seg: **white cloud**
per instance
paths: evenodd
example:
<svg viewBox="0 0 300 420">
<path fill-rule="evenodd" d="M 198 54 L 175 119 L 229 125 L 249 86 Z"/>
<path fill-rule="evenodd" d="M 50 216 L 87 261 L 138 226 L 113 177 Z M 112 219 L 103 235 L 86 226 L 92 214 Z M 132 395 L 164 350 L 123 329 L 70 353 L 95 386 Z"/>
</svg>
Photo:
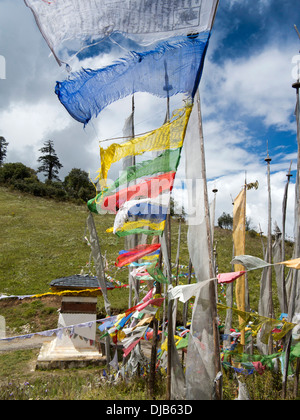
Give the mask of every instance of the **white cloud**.
<svg viewBox="0 0 300 420">
<path fill-rule="evenodd" d="M 12 160 L 11 156 L 18 156 L 21 161 L 24 159 L 32 164 L 38 150 L 42 146 L 42 142 L 46 140 L 50 132 L 63 130 L 67 128 L 70 123 L 63 113 L 60 112 L 59 108 L 52 105 L 46 102 L 42 101 L 35 104 L 30 104 L 23 102 L 16 102 L 0 114 L 0 123 L 2 135 L 6 138 L 9 143 L 7 156 L 8 160 Z M 29 155 L 27 155 L 26 150 L 29 151 Z M 28 145 L 30 145 L 30 149 L 28 150 Z"/>
<path fill-rule="evenodd" d="M 256 0 L 255 5 L 255 9 L 260 13 L 264 11 L 266 7 L 269 7 L 272 1 L 273 0 Z M 231 8 L 241 3 L 240 0 L 225 0 L 225 5 L 227 2 L 230 8 Z M 251 0 L 243 0 L 243 6 L 245 6 L 245 4 L 251 4 L 252 8 L 253 6 L 253 1 Z"/>
<path fill-rule="evenodd" d="M 262 51 L 255 51 L 251 56 L 233 59 L 225 59 L 222 64 L 217 64 L 208 60 L 206 64 L 204 88 L 204 98 L 205 109 L 208 114 L 229 111 L 233 120 L 248 117 L 260 118 L 267 127 L 273 126 L 281 130 L 289 130 L 294 129 L 294 123 L 291 123 L 291 116 L 295 107 L 295 93 L 291 86 L 293 81 L 292 76 L 292 59 L 294 50 L 267 45 Z"/>
<path fill-rule="evenodd" d="M 254 189 L 247 191 L 246 217 L 251 221 L 250 226 L 258 232 L 262 229 L 263 235 L 267 235 L 268 227 L 268 193 L 266 167 L 262 166 L 255 171 L 247 173 L 247 183 L 259 181 L 259 186 L 257 190 Z M 244 186 L 245 178 L 245 173 L 235 174 L 235 176 L 225 175 L 214 180 L 208 182 L 208 186 L 209 202 L 213 199 L 213 189 L 217 189 L 216 202 L 215 225 L 223 212 L 227 213 L 232 215 L 234 200 Z M 286 172 L 280 171 L 281 172 L 271 173 L 271 205 L 272 231 L 276 223 L 282 231 L 282 204 L 285 186 L 287 181 Z M 294 213 L 295 185 L 290 182 L 288 193 L 288 199 L 286 225 L 286 234 L 289 239 L 294 238 Z M 173 194 L 178 203 L 179 213 L 183 206 L 186 212 L 188 212 L 187 199 L 187 192 L 181 188 L 180 180 L 176 178 Z"/>
</svg>

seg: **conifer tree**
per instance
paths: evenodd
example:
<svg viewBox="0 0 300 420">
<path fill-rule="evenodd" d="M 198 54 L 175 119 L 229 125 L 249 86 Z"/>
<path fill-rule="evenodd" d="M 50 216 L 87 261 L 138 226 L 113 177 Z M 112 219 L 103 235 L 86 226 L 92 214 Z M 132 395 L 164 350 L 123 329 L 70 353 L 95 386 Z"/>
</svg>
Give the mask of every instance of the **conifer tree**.
<svg viewBox="0 0 300 420">
<path fill-rule="evenodd" d="M 0 136 L 0 167 L 2 166 L 4 161 L 6 157 L 7 151 L 7 147 L 9 143 L 6 140 L 3 136 Z"/>
<path fill-rule="evenodd" d="M 58 158 L 55 151 L 53 141 L 49 140 L 44 143 L 44 147 L 38 150 L 43 154 L 38 158 L 38 162 L 43 163 L 38 167 L 37 172 L 41 172 L 44 173 L 48 181 L 59 180 L 58 174 L 60 169 L 63 167 Z"/>
</svg>

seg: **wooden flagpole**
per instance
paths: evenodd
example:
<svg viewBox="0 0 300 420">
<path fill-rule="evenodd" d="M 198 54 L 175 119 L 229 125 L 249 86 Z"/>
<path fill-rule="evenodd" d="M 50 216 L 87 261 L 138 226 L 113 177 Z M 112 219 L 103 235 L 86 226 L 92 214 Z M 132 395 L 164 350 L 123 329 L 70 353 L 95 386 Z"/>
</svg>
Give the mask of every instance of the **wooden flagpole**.
<svg viewBox="0 0 300 420">
<path fill-rule="evenodd" d="M 171 400 L 171 366 L 172 368 L 171 352 L 173 329 L 173 301 L 169 299 L 168 304 L 167 314 L 168 324 L 167 332 L 168 330 L 168 341 L 167 364 L 167 400 Z M 165 233 L 166 237 L 167 249 L 169 263 L 169 267 L 171 267 L 171 224 L 170 205 L 169 210 L 166 218 Z M 165 60 L 164 64 L 165 66 L 165 84 L 164 89 L 167 93 L 167 109 L 166 120 L 169 121 L 170 117 L 170 105 L 169 92 L 174 88 L 169 83 L 167 68 L 167 64 Z M 172 284 L 172 277 L 170 272 L 168 278 L 170 286 Z"/>
<path fill-rule="evenodd" d="M 300 75 L 298 71 L 298 78 L 297 82 L 293 83 L 292 87 L 296 90 L 296 113 L 297 135 L 297 143 L 298 147 L 297 160 L 296 186 L 295 197 L 296 197 L 295 204 L 295 221 L 296 219 L 295 234 L 294 257 L 297 258 L 300 254 L 300 224 L 299 220 L 300 212 L 300 204 L 299 206 L 300 193 L 299 189 L 300 185 L 300 102 L 299 98 L 300 80 Z M 283 375 L 282 398 L 285 399 L 286 395 L 286 390 L 288 371 L 290 352 L 292 336 L 290 331 L 286 337 L 285 350 L 285 362 Z M 288 319 L 291 323 L 294 313 L 295 307 L 295 301 L 297 289 L 298 271 L 296 270 L 293 277 L 292 284 L 292 288 L 290 298 L 288 304 Z M 294 27 L 300 40 L 300 34 L 295 24 Z M 298 359 L 297 361 L 297 368 L 299 367 Z M 299 369 L 297 369 L 298 373 L 299 373 Z"/>
<path fill-rule="evenodd" d="M 133 306 L 132 301 L 133 281 L 135 282 L 135 295 L 140 293 L 139 292 L 139 280 L 137 279 L 133 280 L 133 279 L 131 275 L 131 269 L 129 266 L 129 302 L 128 304 L 129 308 Z M 131 111 L 132 118 L 131 125 L 131 138 L 135 138 L 135 127 L 134 123 L 135 109 L 135 100 L 134 95 L 132 95 L 132 99 L 131 104 L 132 102 Z M 137 246 L 138 244 L 138 235 L 134 233 L 133 238 L 133 239 L 131 244 L 133 248 Z M 131 160 L 128 166 L 133 166 L 136 164 L 136 160 L 135 155 L 131 155 Z M 139 299 L 136 295 L 134 305 L 136 305 Z M 127 242 L 128 244 L 126 237 L 125 238 L 125 249 L 126 247 Z"/>
<path fill-rule="evenodd" d="M 299 77 L 298 81 L 291 86 L 296 89 L 296 111 L 297 133 L 297 142 L 298 146 L 297 163 L 296 185 L 295 216 L 296 223 L 295 230 L 295 239 L 294 258 L 300 257 L 300 190 L 300 122 L 300 103 L 299 96 L 300 82 Z M 285 362 L 283 376 L 282 398 L 285 399 L 286 395 L 286 387 L 287 383 L 288 369 L 291 345 L 292 337 L 291 331 L 287 335 L 285 349 Z M 292 287 L 290 297 L 288 304 L 288 321 L 291 322 L 294 315 L 295 307 L 295 302 L 297 291 L 297 282 L 299 277 L 298 270 L 295 270 L 292 282 Z M 299 358 L 297 361 L 297 371 L 299 375 Z"/>
<path fill-rule="evenodd" d="M 270 163 L 272 159 L 269 157 L 269 153 L 267 149 L 267 158 L 264 160 L 267 164 L 267 171 L 268 193 L 268 263 L 272 265 L 272 228 L 271 207 L 271 195 L 270 172 Z M 274 318 L 273 313 L 272 285 L 272 268 L 271 266 L 267 268 L 268 272 L 267 273 L 267 279 L 268 301 L 268 318 Z M 270 335 L 269 344 L 269 354 L 272 354 L 273 350 L 273 341 Z"/>
<path fill-rule="evenodd" d="M 293 175 L 292 176 L 291 171 L 292 161 L 291 161 L 288 174 L 286 175 L 287 177 L 287 182 L 285 186 L 284 196 L 282 206 L 282 253 L 281 255 L 282 261 L 285 261 L 286 257 L 285 247 L 286 217 L 287 202 L 290 179 Z M 285 265 L 282 265 L 282 290 L 283 312 L 286 313 L 288 312 L 287 296 L 286 292 L 285 275 Z"/>
<path fill-rule="evenodd" d="M 150 371 L 149 382 L 149 389 L 150 397 L 154 397 L 155 375 L 155 368 L 157 352 L 158 334 L 158 320 L 155 318 L 153 322 L 153 337 L 151 353 Z M 170 205 L 169 210 L 166 218 L 165 231 L 168 256 L 169 264 L 171 268 L 171 228 Z M 173 89 L 172 85 L 169 84 L 169 79 L 167 69 L 167 63 L 165 60 L 164 64 L 165 70 L 165 85 L 163 89 L 167 92 L 167 107 L 165 121 L 166 122 L 170 120 L 170 104 L 169 91 Z M 167 357 L 167 395 L 166 399 L 169 400 L 171 399 L 171 352 L 168 350 Z M 168 303 L 168 315 L 167 313 L 168 321 L 168 349 L 172 348 L 169 340 L 171 340 L 171 334 L 173 334 L 172 318 L 173 300 Z M 156 287 L 156 293 L 161 295 L 161 285 L 158 283 Z M 154 235 L 152 242 L 153 243 L 159 242 L 159 237 Z M 160 250 L 159 266 L 161 267 L 162 263 L 162 250 Z M 169 278 L 169 283 L 172 284 L 172 277 Z"/>
</svg>

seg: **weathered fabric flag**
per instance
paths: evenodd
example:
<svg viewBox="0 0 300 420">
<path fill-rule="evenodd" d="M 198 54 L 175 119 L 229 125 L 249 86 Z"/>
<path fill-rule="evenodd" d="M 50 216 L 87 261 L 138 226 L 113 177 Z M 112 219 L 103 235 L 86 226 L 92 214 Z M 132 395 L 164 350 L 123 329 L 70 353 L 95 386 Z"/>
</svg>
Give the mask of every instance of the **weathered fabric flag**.
<svg viewBox="0 0 300 420">
<path fill-rule="evenodd" d="M 187 105 L 186 107 L 176 111 L 170 121 L 159 128 L 143 136 L 135 138 L 122 144 L 114 143 L 106 149 L 100 147 L 101 167 L 99 171 L 99 183 L 105 185 L 109 169 L 113 163 L 120 161 L 121 159 L 130 155 L 140 155 L 147 151 L 162 151 L 168 149 L 176 149 L 182 146 L 185 135 L 186 129 L 192 108 L 192 105 Z"/>
<path fill-rule="evenodd" d="M 157 235 L 161 236 L 164 230 L 165 226 L 165 220 L 160 221 L 156 222 L 152 222 L 151 220 L 141 219 L 142 220 L 127 222 L 121 227 L 116 230 L 115 234 L 119 237 L 121 237 L 136 234 Z M 114 228 L 112 227 L 108 229 L 105 232 L 112 233 Z"/>
<path fill-rule="evenodd" d="M 186 363 L 186 400 L 215 400 L 215 390 L 218 373 L 216 370 L 216 356 L 214 351 L 214 328 L 213 321 L 215 316 L 214 311 L 214 306 L 211 300 L 210 287 L 216 287 L 212 281 L 205 281 L 200 283 L 200 287 L 196 295 L 195 300 L 191 323 L 187 356 Z"/>
<path fill-rule="evenodd" d="M 139 245 L 133 249 L 129 250 L 124 253 L 120 254 L 115 264 L 116 266 L 121 267 L 125 265 L 127 265 L 143 257 L 156 251 L 160 248 L 160 244 L 155 244 L 151 245 L 143 244 L 144 245 Z"/>
<path fill-rule="evenodd" d="M 293 268 L 299 270 L 300 268 L 300 258 L 296 258 L 296 259 L 289 260 L 279 263 L 282 264 L 289 268 Z"/>
<path fill-rule="evenodd" d="M 191 114 L 187 129 L 184 146 L 185 150 L 185 156 L 186 178 L 188 198 L 188 247 L 190 256 L 195 272 L 196 277 L 198 282 L 206 280 L 210 278 L 209 265 L 209 247 L 207 233 L 207 229 L 205 216 L 204 181 L 202 171 L 202 161 L 199 134 L 199 126 L 197 105 L 195 105 Z"/>
<path fill-rule="evenodd" d="M 234 249 L 235 255 L 244 255 L 245 253 L 246 210 L 246 191 L 244 187 L 234 201 L 233 214 L 233 235 Z M 245 276 L 241 276 L 236 282 L 236 298 L 237 308 L 245 312 Z M 235 264 L 235 271 L 242 271 L 242 266 L 238 264 Z M 245 343 L 245 337 L 242 331 L 241 340 L 241 344 L 244 345 Z M 242 323 L 241 318 L 238 322 Z"/>
<path fill-rule="evenodd" d="M 110 315 L 110 304 L 107 293 L 107 287 L 105 279 L 105 274 L 103 264 L 102 256 L 95 224 L 93 219 L 93 215 L 89 212 L 86 223 L 90 233 L 90 241 L 92 254 L 94 261 L 98 279 L 100 287 L 101 287 L 104 298 L 105 308 L 108 315 Z"/>
<path fill-rule="evenodd" d="M 186 177 L 188 197 L 188 248 L 197 281 L 201 286 L 196 295 L 192 317 L 186 363 L 186 399 L 199 400 L 208 400 L 215 399 L 215 392 L 216 378 L 218 373 L 216 364 L 217 359 L 214 335 L 216 311 L 215 306 L 216 302 L 212 300 L 212 291 L 211 287 L 216 288 L 212 281 L 206 281 L 211 278 L 211 269 L 210 265 L 211 247 L 208 229 L 211 225 L 205 208 L 206 202 L 205 193 L 204 158 L 201 144 L 202 134 L 201 130 L 200 101 L 194 106 L 187 129 L 185 143 L 186 167 Z"/>
<path fill-rule="evenodd" d="M 249 255 L 239 255 L 234 257 L 230 264 L 241 265 L 245 267 L 247 271 L 263 268 L 270 266 L 270 264 L 264 260 L 260 259 L 260 258 Z"/>
<path fill-rule="evenodd" d="M 101 206 L 102 212 L 110 212 L 115 214 L 128 200 L 135 200 L 141 198 L 156 198 L 165 191 L 168 192 L 172 190 L 175 176 L 175 172 L 171 172 L 156 176 L 155 176 L 124 189 L 121 190 L 111 195 L 107 195 L 102 199 L 100 196 L 97 204 Z"/>
<path fill-rule="evenodd" d="M 105 108 L 112 103 L 137 92 L 147 92 L 162 98 L 170 97 L 179 93 L 184 93 L 193 98 L 201 76 L 204 58 L 208 41 L 208 34 L 202 34 L 195 38 L 174 39 L 160 44 L 153 50 L 142 53 L 134 52 L 111 65 L 97 70 L 85 69 L 72 74 L 65 81 L 57 82 L 55 91 L 62 104 L 74 119 L 86 125 L 92 118 L 96 116 Z"/>
<path fill-rule="evenodd" d="M 225 284 L 231 283 L 246 273 L 245 271 L 239 271 L 239 272 L 221 273 L 217 275 L 218 283 L 227 283 Z"/>
<path fill-rule="evenodd" d="M 149 45 L 157 41 L 180 35 L 196 34 L 202 32 L 210 31 L 213 23 L 218 1 L 214 0 L 182 0 L 178 1 L 170 0 L 103 0 L 99 1 L 91 0 L 24 0 L 33 13 L 37 24 L 44 38 L 59 64 L 69 61 L 71 57 L 81 52 L 90 55 L 97 53 L 97 48 L 109 48 L 108 44 L 103 42 L 106 37 L 117 39 L 118 43 L 122 43 L 122 37 L 133 40 L 136 44 Z"/>
<path fill-rule="evenodd" d="M 141 178 L 159 173 L 176 172 L 180 161 L 181 151 L 181 147 L 176 149 L 168 149 L 163 152 L 157 157 L 153 159 L 138 163 L 125 169 L 117 180 L 106 190 L 100 193 L 88 202 L 88 207 L 91 212 L 98 213 L 103 213 L 102 204 L 105 198 L 113 194 L 121 186 L 134 181 L 140 182 L 139 178 Z"/>
<path fill-rule="evenodd" d="M 138 220 L 141 218 L 148 220 L 156 220 L 154 221 L 164 220 L 164 215 L 167 215 L 168 211 L 168 207 L 170 199 L 170 194 L 166 193 L 161 195 L 155 199 L 148 198 L 144 199 L 136 200 L 130 200 L 125 203 L 120 209 L 117 214 L 114 222 L 113 233 L 114 233 L 123 226 L 126 222 L 131 220 L 131 218 Z"/>
</svg>

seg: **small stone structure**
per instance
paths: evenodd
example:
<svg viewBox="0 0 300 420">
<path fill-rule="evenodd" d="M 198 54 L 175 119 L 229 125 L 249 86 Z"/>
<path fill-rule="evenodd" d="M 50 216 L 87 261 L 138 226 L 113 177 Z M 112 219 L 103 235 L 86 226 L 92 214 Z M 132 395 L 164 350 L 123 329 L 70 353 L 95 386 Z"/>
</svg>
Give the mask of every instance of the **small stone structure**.
<svg viewBox="0 0 300 420">
<path fill-rule="evenodd" d="M 97 296 L 102 294 L 97 278 L 93 277 L 78 275 L 53 280 L 50 284 L 52 291 L 72 291 L 81 292 L 77 294 L 72 293 L 63 295 L 62 300 L 58 323 L 58 328 L 90 322 L 92 323 L 86 327 L 75 327 L 70 330 L 65 330 L 61 336 L 57 336 L 49 342 L 45 343 L 42 347 L 36 363 L 36 369 L 43 369 L 77 367 L 81 367 L 93 364 L 102 364 L 106 362 L 106 358 L 102 354 L 96 342 L 96 314 Z M 111 284 L 107 284 L 107 289 L 111 289 L 115 288 Z"/>
<path fill-rule="evenodd" d="M 0 316 L 0 339 L 5 339 L 6 337 L 6 325 L 5 318 L 2 316 Z"/>
</svg>

